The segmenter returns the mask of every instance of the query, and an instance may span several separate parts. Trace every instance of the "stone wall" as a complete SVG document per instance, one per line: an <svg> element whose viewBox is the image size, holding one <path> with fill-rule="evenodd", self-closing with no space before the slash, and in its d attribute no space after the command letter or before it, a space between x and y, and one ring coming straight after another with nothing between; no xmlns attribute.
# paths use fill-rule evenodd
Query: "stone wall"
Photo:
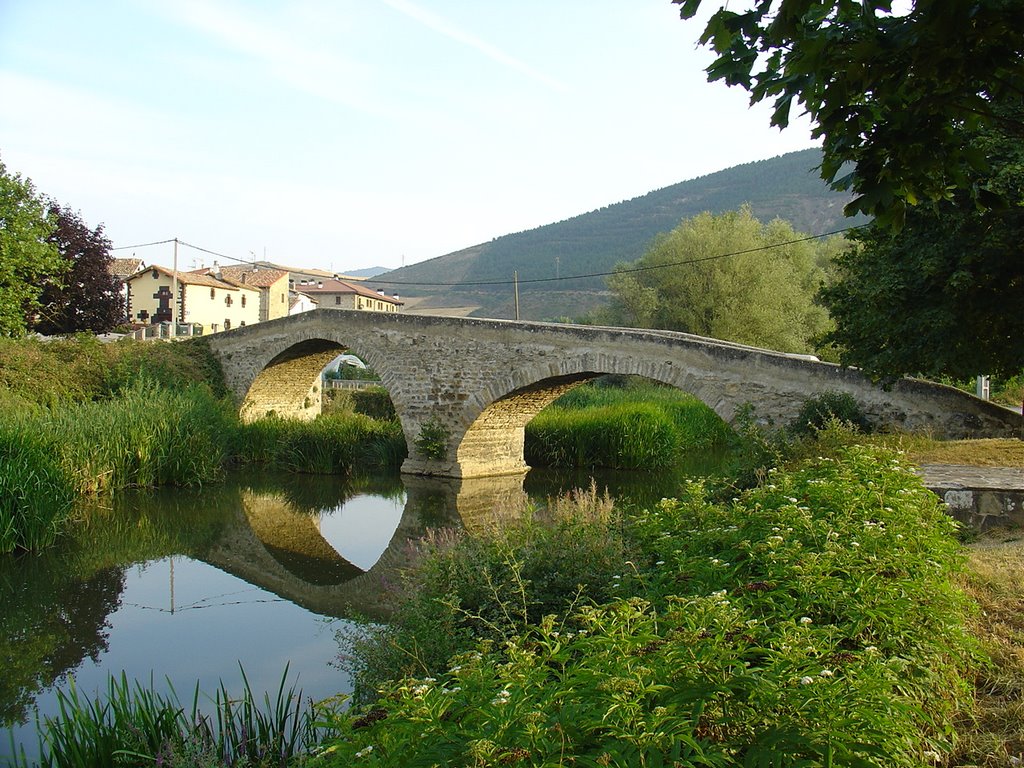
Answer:
<svg viewBox="0 0 1024 768"><path fill-rule="evenodd" d="M381 375L396 407L411 452L403 472L458 477L509 474L523 472L523 428L537 412L570 387L601 374L635 374L675 386L698 397L728 422L746 402L753 404L755 417L766 425L783 426L794 418L807 397L829 391L850 393L874 422L947 437L1021 436L1024 426L1021 415L945 386L913 380L900 381L888 392L876 387L857 371L784 354L672 332L336 310L318 310L209 337L209 343L223 364L228 384L238 397L244 418L252 419L270 411L309 418L320 408L313 391L319 371L334 354L346 349L362 358ZM444 459L421 457L413 447L425 423L439 422L450 435Z"/></svg>

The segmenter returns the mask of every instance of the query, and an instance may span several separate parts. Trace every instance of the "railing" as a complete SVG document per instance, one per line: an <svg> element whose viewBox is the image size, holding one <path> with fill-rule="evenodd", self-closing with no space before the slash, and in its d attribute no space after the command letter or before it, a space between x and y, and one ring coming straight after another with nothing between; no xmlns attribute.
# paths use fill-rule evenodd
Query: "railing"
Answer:
<svg viewBox="0 0 1024 768"><path fill-rule="evenodd" d="M353 390L364 389L383 386L380 381L363 380L325 379L324 384L324 389L349 389Z"/></svg>

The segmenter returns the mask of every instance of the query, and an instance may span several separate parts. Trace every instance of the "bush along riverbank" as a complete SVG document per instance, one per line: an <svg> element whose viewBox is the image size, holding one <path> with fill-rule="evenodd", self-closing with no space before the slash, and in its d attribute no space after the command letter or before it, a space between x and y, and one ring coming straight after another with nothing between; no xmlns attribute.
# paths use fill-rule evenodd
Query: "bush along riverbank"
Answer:
<svg viewBox="0 0 1024 768"><path fill-rule="evenodd" d="M443 553L424 567L447 570L454 586L436 623L422 611L412 611L418 630L401 650L414 660L422 649L477 622L492 628L492 637L477 644L468 631L441 670L382 683L375 701L325 720L342 735L325 740L315 764L327 766L531 765L708 766L773 765L929 766L954 748L953 720L971 701L966 676L976 649L964 625L968 602L953 584L963 565L953 523L893 452L854 445L840 450L835 458L811 459L791 471L773 470L765 484L723 503L712 503L701 483L626 522L624 536L636 554L616 571L584 586L534 624L517 606L545 605L545 585L523 577L533 546L508 550L503 573L491 568L476 590L462 589L473 577L470 565L446 566ZM369 642L351 647L356 668ZM456 557L481 557L472 547Z"/></svg>
<svg viewBox="0 0 1024 768"><path fill-rule="evenodd" d="M524 457L529 465L562 468L602 467L616 469L659 469L672 466L682 456L727 446L733 437L732 429L707 406L693 396L674 388L636 377L607 376L594 382L582 385L565 394L536 416L526 427Z"/></svg>

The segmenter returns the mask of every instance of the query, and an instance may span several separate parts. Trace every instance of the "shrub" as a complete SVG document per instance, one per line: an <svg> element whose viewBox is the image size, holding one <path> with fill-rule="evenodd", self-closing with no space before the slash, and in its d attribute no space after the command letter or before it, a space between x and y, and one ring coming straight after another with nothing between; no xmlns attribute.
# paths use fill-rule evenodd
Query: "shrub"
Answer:
<svg viewBox="0 0 1024 768"><path fill-rule="evenodd" d="M448 445L451 435L450 430L436 418L432 418L422 424L420 431L414 443L417 452L426 459L443 460L448 456Z"/></svg>
<svg viewBox="0 0 1024 768"><path fill-rule="evenodd" d="M387 390L382 387L374 387L369 389L353 390L351 394L354 412L365 415L373 419L385 421L397 420L397 415L395 407Z"/></svg>
<svg viewBox="0 0 1024 768"><path fill-rule="evenodd" d="M386 627L366 625L343 634L343 665L351 672L359 700L372 701L381 683L398 675L432 675L443 671L454 654L467 650L481 637L501 643L547 615L561 616L568 624L573 609L583 604L608 600L631 553L609 499L592 488L551 500L547 510L504 510L502 515L522 516L481 536L461 536L446 531L423 542L420 566L411 573L396 611Z"/></svg>
<svg viewBox="0 0 1024 768"><path fill-rule="evenodd" d="M954 524L916 477L889 452L851 446L839 458L810 461L794 471L773 471L766 484L723 504L712 503L700 483L635 519L630 529L640 548L636 571L613 580L622 597L572 611L569 624L558 616L455 657L441 674L395 679L373 706L330 718L342 733L321 750L321 765L349 765L359 756L381 766L510 764L651 765L704 766L772 765L914 767L937 763L951 747L953 715L970 699L964 673L975 652L964 628L964 596L951 584L961 565Z"/></svg>
<svg viewBox="0 0 1024 768"><path fill-rule="evenodd" d="M871 431L871 423L853 396L847 393L825 392L805 400L798 415L788 428L790 432L797 435L811 435L823 428L829 421L838 420L865 434Z"/></svg>

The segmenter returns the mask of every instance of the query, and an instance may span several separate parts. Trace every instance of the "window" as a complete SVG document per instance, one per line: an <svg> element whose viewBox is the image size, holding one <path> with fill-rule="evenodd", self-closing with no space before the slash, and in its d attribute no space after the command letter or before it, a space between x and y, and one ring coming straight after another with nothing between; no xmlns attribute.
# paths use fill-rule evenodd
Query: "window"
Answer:
<svg viewBox="0 0 1024 768"><path fill-rule="evenodd" d="M231 323L230 319L225 319L224 324L224 329L225 331L230 329L231 327Z"/></svg>
<svg viewBox="0 0 1024 768"><path fill-rule="evenodd" d="M241 301L241 307L246 307L246 296L242 294Z"/></svg>
<svg viewBox="0 0 1024 768"><path fill-rule="evenodd" d="M216 289L212 288L210 290L210 296L211 300L215 299L215 290Z"/></svg>
<svg viewBox="0 0 1024 768"><path fill-rule="evenodd" d="M341 296L335 296L335 303L336 305L340 305L341 303Z"/></svg>
<svg viewBox="0 0 1024 768"><path fill-rule="evenodd" d="M153 279L158 279L159 275L157 271L158 270L153 269L151 273Z"/></svg>
<svg viewBox="0 0 1024 768"><path fill-rule="evenodd" d="M230 294L225 296L225 305L228 306L232 306L233 302L231 295Z"/></svg>

